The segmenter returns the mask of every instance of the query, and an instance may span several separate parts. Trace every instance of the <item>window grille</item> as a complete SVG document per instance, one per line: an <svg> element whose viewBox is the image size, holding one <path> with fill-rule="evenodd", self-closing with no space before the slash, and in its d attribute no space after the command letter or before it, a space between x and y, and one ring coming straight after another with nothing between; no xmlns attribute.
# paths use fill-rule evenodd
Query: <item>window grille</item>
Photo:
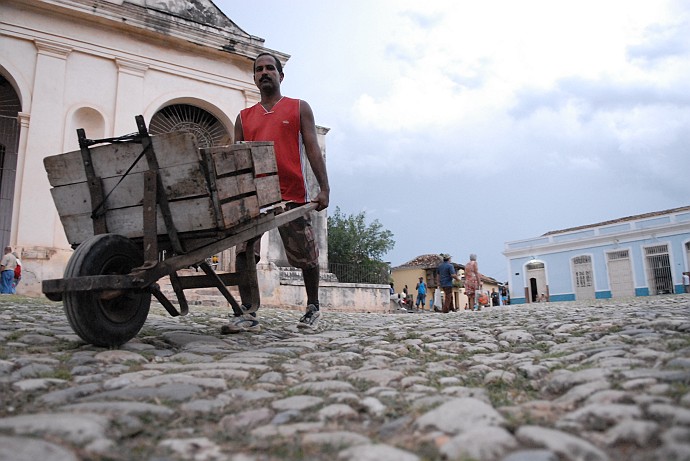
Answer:
<svg viewBox="0 0 690 461"><path fill-rule="evenodd" d="M664 244L645 248L647 264L648 282L652 294L666 294L673 293L673 286L670 261L668 253L668 246Z"/></svg>
<svg viewBox="0 0 690 461"><path fill-rule="evenodd" d="M579 288L586 287L591 287L593 283L592 279L592 275L591 271L575 271L576 286Z"/></svg>
<svg viewBox="0 0 690 461"><path fill-rule="evenodd" d="M149 125L149 132L154 135L176 131L188 132L196 136L199 147L210 147L230 144L230 139L226 129L214 115L196 106L185 104L174 104L163 108L153 116Z"/></svg>
<svg viewBox="0 0 690 461"><path fill-rule="evenodd" d="M608 253L608 260L611 261L624 259L628 259L629 257L629 251L627 250L620 250L622 251L617 251Z"/></svg>
<svg viewBox="0 0 690 461"><path fill-rule="evenodd" d="M593 284L593 278L591 268L591 256L587 255L584 255L573 258L573 262L575 277L575 283L578 288L591 287Z"/></svg>
<svg viewBox="0 0 690 461"><path fill-rule="evenodd" d="M591 256L584 255L586 256L579 256L574 258L573 260L573 264L577 265L582 264L587 264L591 263Z"/></svg>
<svg viewBox="0 0 690 461"><path fill-rule="evenodd" d="M544 263L538 262L536 263L530 263L526 265L527 270L531 270L544 269Z"/></svg>
<svg viewBox="0 0 690 461"><path fill-rule="evenodd" d="M644 248L646 249L645 250L646 255L652 255L663 254L668 253L668 249L667 245L656 245L658 246Z"/></svg>

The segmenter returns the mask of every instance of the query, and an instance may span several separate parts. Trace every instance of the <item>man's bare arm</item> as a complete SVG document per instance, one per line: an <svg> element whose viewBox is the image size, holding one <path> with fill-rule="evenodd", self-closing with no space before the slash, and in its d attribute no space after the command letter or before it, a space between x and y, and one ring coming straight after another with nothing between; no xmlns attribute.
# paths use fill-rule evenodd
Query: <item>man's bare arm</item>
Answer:
<svg viewBox="0 0 690 461"><path fill-rule="evenodd" d="M238 113L235 124L234 129L234 141L235 143L239 142L244 141L243 130L241 121L241 117Z"/></svg>
<svg viewBox="0 0 690 461"><path fill-rule="evenodd" d="M318 142L314 117L312 109L307 102L300 100L300 109L301 131L307 157L320 187L320 191L312 201L318 204L316 210L321 211L329 206L330 189L326 167Z"/></svg>

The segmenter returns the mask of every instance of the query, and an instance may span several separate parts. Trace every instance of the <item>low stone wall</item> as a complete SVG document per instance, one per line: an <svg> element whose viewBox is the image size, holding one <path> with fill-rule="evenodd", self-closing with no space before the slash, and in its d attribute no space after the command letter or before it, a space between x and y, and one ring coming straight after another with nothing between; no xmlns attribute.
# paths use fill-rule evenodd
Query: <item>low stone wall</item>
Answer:
<svg viewBox="0 0 690 461"><path fill-rule="evenodd" d="M338 283L333 275L329 273L322 273L319 292L319 298L320 306L329 310L345 312L366 312L377 313L390 312L390 285L347 283ZM257 265L257 272L261 296L261 305L302 310L306 307L306 294L300 271L286 268L279 268L270 263Z"/></svg>
<svg viewBox="0 0 690 461"><path fill-rule="evenodd" d="M330 311L380 313L389 312L390 308L389 285L379 285L329 282L322 282L320 286L319 295L320 306ZM278 306L282 308L292 308L302 310L306 304L306 294L303 282L291 281L280 283L279 288L269 295L262 291L262 306Z"/></svg>

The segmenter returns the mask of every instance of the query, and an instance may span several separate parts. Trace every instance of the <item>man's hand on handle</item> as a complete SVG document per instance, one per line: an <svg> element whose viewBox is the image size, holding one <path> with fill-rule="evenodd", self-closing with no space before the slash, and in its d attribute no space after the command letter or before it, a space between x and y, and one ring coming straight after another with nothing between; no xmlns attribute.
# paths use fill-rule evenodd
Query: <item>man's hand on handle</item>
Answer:
<svg viewBox="0 0 690 461"><path fill-rule="evenodd" d="M320 211L328 207L329 203L329 193L326 191L321 191L312 201L312 202L317 204L316 211Z"/></svg>

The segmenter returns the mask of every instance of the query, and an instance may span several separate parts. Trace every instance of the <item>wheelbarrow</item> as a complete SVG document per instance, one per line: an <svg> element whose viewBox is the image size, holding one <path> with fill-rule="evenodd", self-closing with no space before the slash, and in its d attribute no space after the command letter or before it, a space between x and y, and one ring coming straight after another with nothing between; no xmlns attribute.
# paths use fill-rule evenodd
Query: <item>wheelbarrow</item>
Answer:
<svg viewBox="0 0 690 461"><path fill-rule="evenodd" d="M116 138L88 139L83 129L77 130L80 151L45 157L44 164L52 188L51 193L69 243L75 250L67 263L63 278L42 281L42 291L50 300L63 302L65 314L72 328L81 339L96 346L116 347L135 337L144 325L153 295L171 316L187 315L190 310L183 290L214 287L225 297L236 315L246 313L226 287L245 284L250 288L253 310L260 304L255 258L252 251L246 252L246 269L240 272L217 273L208 261L213 255L246 241L249 249L265 232L306 215L317 207L309 204L283 212L273 142L254 142L199 149L193 134L179 131L150 137L142 116L136 116L138 132ZM179 309L162 292L157 282L164 276L169 276ZM202 268L203 275L178 275L178 271L189 267Z"/></svg>

